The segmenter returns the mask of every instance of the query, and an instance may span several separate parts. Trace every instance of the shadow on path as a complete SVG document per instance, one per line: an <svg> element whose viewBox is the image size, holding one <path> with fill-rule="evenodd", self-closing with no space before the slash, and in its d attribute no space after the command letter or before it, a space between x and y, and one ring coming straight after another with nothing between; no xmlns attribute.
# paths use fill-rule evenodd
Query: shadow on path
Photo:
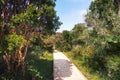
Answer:
<svg viewBox="0 0 120 80"><path fill-rule="evenodd" d="M53 54L54 56L53 55L54 59L54 80L87 80L84 75L80 72L74 64L61 52L59 52L55 50Z"/></svg>
<svg viewBox="0 0 120 80"><path fill-rule="evenodd" d="M54 66L54 80L64 80L60 78L70 77L72 74L71 69L72 63L70 61L63 59L56 59L55 61L54 59L54 64L57 64L55 65Z"/></svg>

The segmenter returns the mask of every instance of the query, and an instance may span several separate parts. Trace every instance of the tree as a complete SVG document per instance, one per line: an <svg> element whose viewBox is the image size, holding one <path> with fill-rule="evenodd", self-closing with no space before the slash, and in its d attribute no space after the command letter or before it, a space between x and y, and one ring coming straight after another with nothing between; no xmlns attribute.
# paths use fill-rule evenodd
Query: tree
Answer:
<svg viewBox="0 0 120 80"><path fill-rule="evenodd" d="M103 0L95 0L95 1L91 3L90 7L90 11L87 15L86 17L86 21L88 25L89 26L93 27L94 35L96 35L96 37L102 37L101 39L105 40L103 41L104 43L105 41L107 45L109 42L110 41L106 40L107 36L108 37L110 38L111 36L117 39L116 36L119 37L120 33L119 34L120 30L119 32L120 28L120 23L119 25L120 20L119 13L118 15L119 9L119 0L112 0L104 2ZM114 42L114 41L112 38L113 42ZM119 40L118 43L119 45ZM108 41L107 43L106 41ZM100 4L102 5L99 5ZM111 46L111 43L110 44Z"/></svg>
<svg viewBox="0 0 120 80"><path fill-rule="evenodd" d="M89 9L90 9L87 15L86 16L86 22L88 26L92 27L92 31L91 31L89 40L86 42L89 42L88 46L89 45L94 45L94 55L91 60L91 62L95 63L99 63L98 64L93 66L100 66L98 67L93 68L96 69L102 69L103 71L103 68L105 72L102 73L107 73L103 75L106 75L109 77L109 80L118 79L120 79L117 75L116 73L116 75L117 77L114 77L115 75L113 75L115 73L118 72L119 75L119 68L117 67L120 63L118 62L117 64L113 65L115 70L114 69L113 71L109 69L107 69L111 67L107 65L111 64L108 62L111 56L112 57L113 57L113 62L117 58L112 56L115 55L113 56L118 56L118 55L120 51L119 52L120 45L119 47L120 41L119 42L120 36L120 25L119 21L120 23L119 10L120 0L111 0L107 1L103 0L94 0L91 4ZM112 71L114 73L113 74L110 73L108 73ZM117 69L115 68L116 66L117 68ZM112 75L110 76L108 74ZM92 68L92 65L91 66ZM101 74L101 71L100 72Z"/></svg>
<svg viewBox="0 0 120 80"><path fill-rule="evenodd" d="M92 2L89 9L90 9L90 13L89 11L87 18L86 16L87 19L86 20L88 24L89 25L93 27L96 27L97 28L101 26L102 27L105 29L110 30L111 31L113 27L116 27L116 25L120 25L119 24L118 22L115 26L114 24L115 21L120 21L116 19L118 15L119 9L119 2L113 2L118 0L112 0L104 2L103 0L94 0L96 1ZM99 20L99 24L98 22ZM115 3L117 4L114 4Z"/></svg>
<svg viewBox="0 0 120 80"><path fill-rule="evenodd" d="M87 39L89 32L88 28L87 26L86 28L84 23L79 23L75 25L71 32L72 37L72 41L73 45L77 45L75 44L80 45L81 45L85 43L86 41L85 40Z"/></svg>
<svg viewBox="0 0 120 80"><path fill-rule="evenodd" d="M0 16L0 52L2 55L4 60L7 65L7 69L8 71L17 72L22 70L22 66L24 65L24 61L27 54L27 50L31 41L34 36L37 36L41 34L45 35L46 34L50 34L55 33L55 32L59 27L61 24L60 20L59 22L59 18L56 14L56 11L54 10L55 4L55 0L45 0L47 1L39 0L21 0L23 1L17 0L3 0L5 1L1 0L0 3L0 11L1 15Z"/></svg>
<svg viewBox="0 0 120 80"><path fill-rule="evenodd" d="M66 30L64 30L62 34L63 38L66 42L66 43L71 44L71 37L72 39L70 32Z"/></svg>

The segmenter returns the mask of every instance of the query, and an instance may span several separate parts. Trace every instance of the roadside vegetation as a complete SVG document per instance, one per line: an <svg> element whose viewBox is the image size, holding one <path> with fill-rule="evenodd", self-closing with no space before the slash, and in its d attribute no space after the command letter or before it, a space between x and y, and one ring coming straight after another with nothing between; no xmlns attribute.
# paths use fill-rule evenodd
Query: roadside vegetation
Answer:
<svg viewBox="0 0 120 80"><path fill-rule="evenodd" d="M49 36L52 36L50 35L54 34L61 24L54 8L55 6L55 0L0 0L0 80L53 80L53 69L52 71L53 63L52 65L53 60L52 51L53 43L50 41Z"/></svg>
<svg viewBox="0 0 120 80"><path fill-rule="evenodd" d="M26 71L28 78L25 80L53 80L53 54L51 52L45 51L44 51L38 47L39 48L35 48L35 50L31 51L29 55L27 56L26 61L27 67L26 65L27 69Z"/></svg>
<svg viewBox="0 0 120 80"><path fill-rule="evenodd" d="M61 24L54 8L55 6L55 1L57 0L20 0L0 0L0 80L53 80L53 58L52 54L53 48L54 47L59 50L65 52L66 55L73 61L89 80L120 80L120 0L94 0L90 5L88 13L87 12L85 23L77 23L71 31L66 30L61 33L55 33Z"/></svg>
<svg viewBox="0 0 120 80"><path fill-rule="evenodd" d="M120 38L120 1L118 0L111 0L107 1L101 0L94 0L91 4L89 8L89 10L86 16L86 22L84 23L77 23L71 31L68 31L66 30L61 33L57 33L55 36L55 47L59 50L65 52L66 55L71 59L73 63L75 63L80 70L83 71L84 75L89 79L87 80L120 80Z"/></svg>

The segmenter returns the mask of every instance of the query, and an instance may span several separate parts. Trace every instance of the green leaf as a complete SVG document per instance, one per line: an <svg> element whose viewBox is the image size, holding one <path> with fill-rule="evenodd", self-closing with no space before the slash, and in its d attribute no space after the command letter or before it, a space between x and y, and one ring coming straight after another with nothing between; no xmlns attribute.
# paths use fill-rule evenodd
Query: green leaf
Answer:
<svg viewBox="0 0 120 80"><path fill-rule="evenodd" d="M4 4L4 0L0 0L0 3Z"/></svg>

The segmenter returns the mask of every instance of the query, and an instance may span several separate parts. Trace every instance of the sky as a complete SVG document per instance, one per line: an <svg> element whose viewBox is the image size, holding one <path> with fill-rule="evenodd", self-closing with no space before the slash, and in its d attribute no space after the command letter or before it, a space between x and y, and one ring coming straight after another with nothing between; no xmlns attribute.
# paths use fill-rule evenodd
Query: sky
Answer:
<svg viewBox="0 0 120 80"><path fill-rule="evenodd" d="M61 17L60 18L60 20L63 24L59 27L61 28L56 31L58 32L62 32L64 30L72 30L72 28L73 28L75 24L80 23L84 23L85 21L84 22L85 18L85 14L87 14L87 12L88 12L91 1L94 1L92 0L58 0L56 1L56 5L55 9L57 12L57 16Z"/></svg>

